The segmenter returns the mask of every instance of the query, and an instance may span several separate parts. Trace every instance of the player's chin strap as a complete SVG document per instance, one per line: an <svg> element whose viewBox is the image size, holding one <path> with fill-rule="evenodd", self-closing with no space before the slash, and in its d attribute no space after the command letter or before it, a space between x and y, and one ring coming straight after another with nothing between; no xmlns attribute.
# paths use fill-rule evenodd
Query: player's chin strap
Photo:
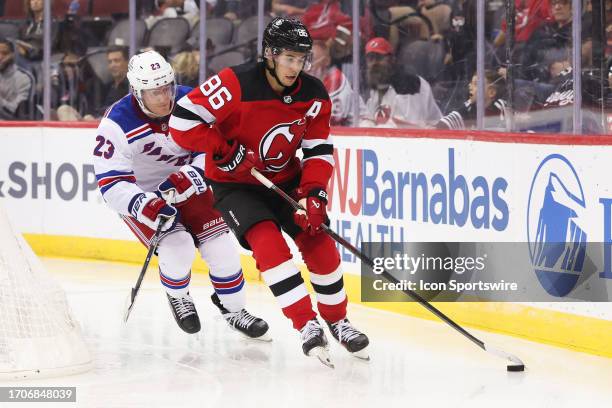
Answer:
<svg viewBox="0 0 612 408"><path fill-rule="evenodd" d="M273 67L271 69L266 62L265 67L267 71L268 71L279 85L285 89L288 87L286 86L281 82L276 73L276 61L272 58Z"/></svg>
<svg viewBox="0 0 612 408"><path fill-rule="evenodd" d="M264 64L266 70L270 73L280 87L281 86L284 91L287 87L281 81L276 72L276 62L273 56L276 55L272 53L272 52L268 47L267 52L264 49L264 60L271 60L273 65L271 69L268 65L267 62Z"/></svg>

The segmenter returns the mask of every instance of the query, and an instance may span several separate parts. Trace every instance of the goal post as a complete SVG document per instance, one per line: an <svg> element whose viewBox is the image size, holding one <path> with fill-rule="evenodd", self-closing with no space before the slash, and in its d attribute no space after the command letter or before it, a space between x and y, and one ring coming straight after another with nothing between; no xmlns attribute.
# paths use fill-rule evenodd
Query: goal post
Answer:
<svg viewBox="0 0 612 408"><path fill-rule="evenodd" d="M90 354L82 337L80 327L72 315L64 292L60 286L44 268L41 262L20 234L12 227L0 199L0 379L15 379L38 378L68 375L88 370L92 364Z"/></svg>

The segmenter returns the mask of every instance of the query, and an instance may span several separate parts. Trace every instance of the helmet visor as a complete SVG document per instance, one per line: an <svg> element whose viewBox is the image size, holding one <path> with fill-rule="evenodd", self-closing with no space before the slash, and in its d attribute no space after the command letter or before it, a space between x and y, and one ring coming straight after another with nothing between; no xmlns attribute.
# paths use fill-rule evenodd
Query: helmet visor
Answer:
<svg viewBox="0 0 612 408"><path fill-rule="evenodd" d="M152 89L146 89L142 90L143 97L145 97L148 99L160 99L167 98L174 99L176 88L174 83L169 84L165 85Z"/></svg>
<svg viewBox="0 0 612 408"><path fill-rule="evenodd" d="M174 101L176 93L176 87L174 83L165 85L152 89L146 89L141 91L141 97L139 101L143 104L140 106L144 108L155 116L162 117L170 114L174 106Z"/></svg>

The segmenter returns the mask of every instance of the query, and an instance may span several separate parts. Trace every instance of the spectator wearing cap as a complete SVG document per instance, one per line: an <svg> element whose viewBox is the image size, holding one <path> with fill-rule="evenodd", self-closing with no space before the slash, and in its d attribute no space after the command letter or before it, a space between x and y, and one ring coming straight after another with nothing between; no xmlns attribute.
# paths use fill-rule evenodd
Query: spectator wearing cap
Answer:
<svg viewBox="0 0 612 408"><path fill-rule="evenodd" d="M15 51L13 43L5 39L0 38L0 119L9 120L14 120L19 119L18 111L21 105L28 100L32 86L32 81L27 75L18 69L14 61Z"/></svg>
<svg viewBox="0 0 612 408"><path fill-rule="evenodd" d="M433 126L441 119L442 115L440 110L434 99L431 88L428 82L418 75L406 74L401 74L396 70L392 46L387 40L381 37L376 37L367 42L365 49L366 59L366 77L369 90L365 109L360 120L360 125L366 127L420 128Z"/></svg>

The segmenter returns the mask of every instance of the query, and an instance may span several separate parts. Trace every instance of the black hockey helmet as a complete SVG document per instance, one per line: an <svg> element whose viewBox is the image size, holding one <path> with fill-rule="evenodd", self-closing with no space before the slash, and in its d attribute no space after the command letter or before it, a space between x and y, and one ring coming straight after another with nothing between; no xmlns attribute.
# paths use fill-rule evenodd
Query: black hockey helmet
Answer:
<svg viewBox="0 0 612 408"><path fill-rule="evenodd" d="M304 24L298 20L285 18L281 17L277 17L270 22L266 27L263 34L262 49L265 54L266 47L270 48L273 55L279 55L283 49L306 53L310 53L313 42L309 32Z"/></svg>

